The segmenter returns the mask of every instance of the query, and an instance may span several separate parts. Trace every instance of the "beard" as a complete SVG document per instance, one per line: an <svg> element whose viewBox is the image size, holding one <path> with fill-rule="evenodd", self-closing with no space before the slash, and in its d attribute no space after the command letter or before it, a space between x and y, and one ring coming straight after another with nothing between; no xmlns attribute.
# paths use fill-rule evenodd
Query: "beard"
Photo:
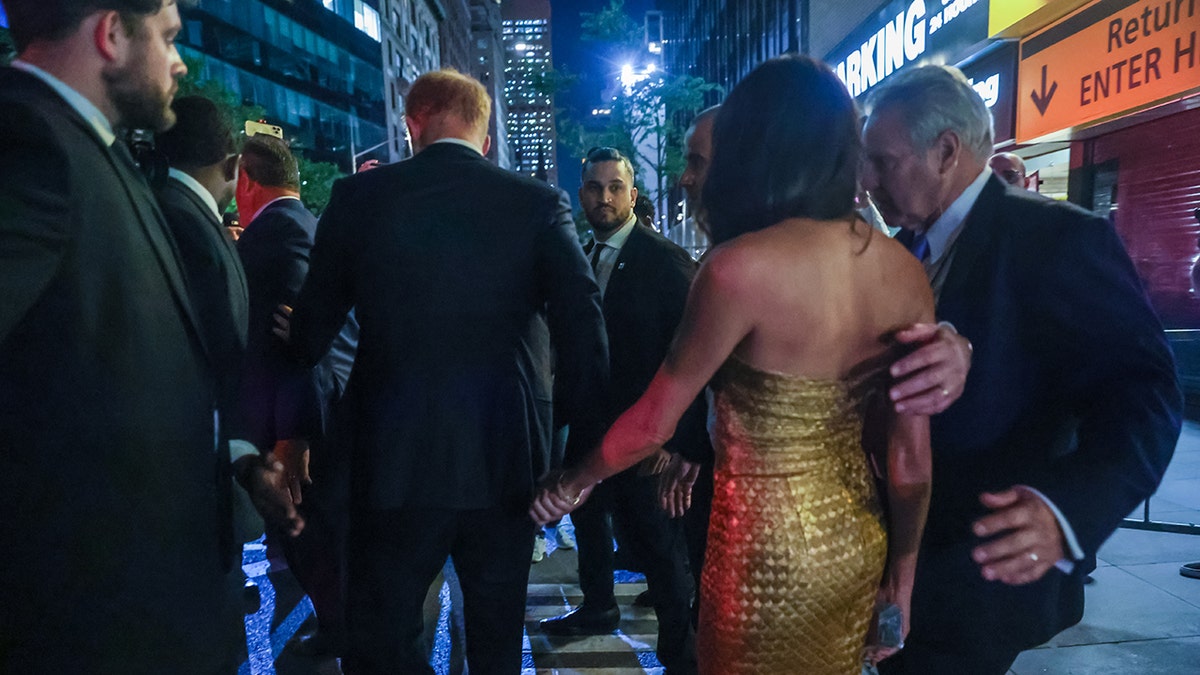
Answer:
<svg viewBox="0 0 1200 675"><path fill-rule="evenodd" d="M102 75L108 96L116 110L121 126L132 129L151 129L157 133L168 130L176 121L175 113L170 106L177 87L173 79L171 86L164 91L143 68L141 64L136 61L120 69L105 71Z"/></svg>
<svg viewBox="0 0 1200 675"><path fill-rule="evenodd" d="M586 214L588 220L594 231L602 233L608 233L613 232L620 228L630 217L632 210L621 213L617 210L610 207L603 207L601 206L594 209Z"/></svg>

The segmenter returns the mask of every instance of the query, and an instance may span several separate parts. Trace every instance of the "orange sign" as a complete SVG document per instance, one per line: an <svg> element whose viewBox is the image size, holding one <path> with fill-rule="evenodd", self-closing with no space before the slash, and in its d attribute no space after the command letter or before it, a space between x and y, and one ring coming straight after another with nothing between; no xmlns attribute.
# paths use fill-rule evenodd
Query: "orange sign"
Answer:
<svg viewBox="0 0 1200 675"><path fill-rule="evenodd" d="M1200 90L1200 0L1098 0L1022 41L1018 80L1017 141L1024 144L1060 131L1083 126Z"/></svg>

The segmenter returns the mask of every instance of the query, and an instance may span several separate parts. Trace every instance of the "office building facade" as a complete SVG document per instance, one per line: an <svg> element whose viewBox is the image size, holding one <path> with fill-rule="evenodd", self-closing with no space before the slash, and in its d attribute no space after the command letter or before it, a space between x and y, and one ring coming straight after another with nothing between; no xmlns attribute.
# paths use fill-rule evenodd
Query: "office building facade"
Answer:
<svg viewBox="0 0 1200 675"><path fill-rule="evenodd" d="M513 160L513 169L521 174L535 177L558 186L558 168L556 160L557 139L555 127L553 94L546 87L546 78L552 70L551 35L551 10L549 0L508 0L502 4L502 25L505 56L505 100L508 112L507 121L508 138Z"/></svg>
<svg viewBox="0 0 1200 675"><path fill-rule="evenodd" d="M245 102L260 105L267 110L268 120L283 127L291 144L311 159L332 162L349 171L358 148L387 143L389 130L380 55L382 28L377 3L370 0L201 0L192 7L181 7L183 27L177 41L182 55L202 60L200 79L217 81Z"/></svg>

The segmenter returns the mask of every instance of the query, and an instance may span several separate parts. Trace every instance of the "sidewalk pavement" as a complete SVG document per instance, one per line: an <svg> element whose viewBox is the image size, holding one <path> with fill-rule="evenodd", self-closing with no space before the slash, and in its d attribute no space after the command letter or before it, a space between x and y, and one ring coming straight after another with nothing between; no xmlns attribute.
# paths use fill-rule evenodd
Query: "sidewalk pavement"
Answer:
<svg viewBox="0 0 1200 675"><path fill-rule="evenodd" d="M1127 529L1119 529L1099 551L1094 583L1086 587L1086 609L1082 622L1058 635L1046 645L1023 653L1011 668L1011 675L1175 675L1200 672L1200 579L1185 578L1178 573L1181 564L1200 560L1200 536ZM1156 495L1150 499L1151 520L1200 525L1200 424L1188 421L1185 425L1176 453ZM1141 507L1130 517L1142 519Z"/></svg>

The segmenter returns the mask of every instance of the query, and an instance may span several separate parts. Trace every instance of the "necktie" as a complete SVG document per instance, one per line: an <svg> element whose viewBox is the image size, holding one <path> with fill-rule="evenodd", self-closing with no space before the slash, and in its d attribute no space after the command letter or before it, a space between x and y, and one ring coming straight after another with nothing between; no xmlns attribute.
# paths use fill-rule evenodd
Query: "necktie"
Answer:
<svg viewBox="0 0 1200 675"><path fill-rule="evenodd" d="M592 268L594 272L597 270L600 259L601 252L606 246L605 244L597 242L594 246L590 262Z"/></svg>
<svg viewBox="0 0 1200 675"><path fill-rule="evenodd" d="M930 252L930 245L922 231L921 233L914 233L908 247L911 253L919 260L924 262L928 259Z"/></svg>

